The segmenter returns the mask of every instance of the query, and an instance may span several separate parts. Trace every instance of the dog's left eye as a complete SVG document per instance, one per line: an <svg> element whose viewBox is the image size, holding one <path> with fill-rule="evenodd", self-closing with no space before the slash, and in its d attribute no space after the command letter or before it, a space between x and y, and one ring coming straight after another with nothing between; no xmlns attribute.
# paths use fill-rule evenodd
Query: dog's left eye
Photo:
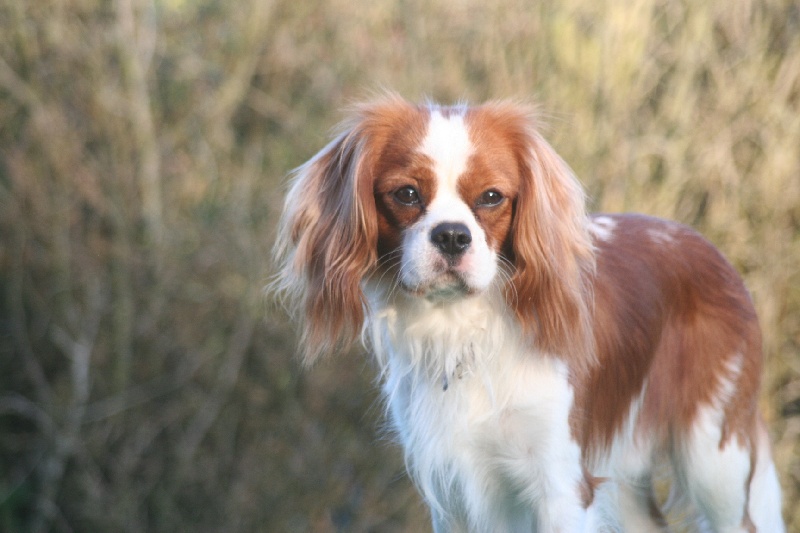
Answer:
<svg viewBox="0 0 800 533"><path fill-rule="evenodd" d="M504 199L504 196L499 192L495 190L491 189L484 192L478 199L476 205L480 207L491 207L499 205Z"/></svg>

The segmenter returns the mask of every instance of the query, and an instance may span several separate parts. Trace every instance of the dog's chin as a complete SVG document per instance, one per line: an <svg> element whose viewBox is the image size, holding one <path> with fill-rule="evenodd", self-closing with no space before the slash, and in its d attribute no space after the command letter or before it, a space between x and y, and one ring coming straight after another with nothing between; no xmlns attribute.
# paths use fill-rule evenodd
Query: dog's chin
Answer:
<svg viewBox="0 0 800 533"><path fill-rule="evenodd" d="M417 298L421 298L433 303L440 303L457 301L480 292L480 289L472 286L458 274L452 272L448 272L439 276L435 279L424 283L411 286L405 284L401 284L402 288L410 295Z"/></svg>

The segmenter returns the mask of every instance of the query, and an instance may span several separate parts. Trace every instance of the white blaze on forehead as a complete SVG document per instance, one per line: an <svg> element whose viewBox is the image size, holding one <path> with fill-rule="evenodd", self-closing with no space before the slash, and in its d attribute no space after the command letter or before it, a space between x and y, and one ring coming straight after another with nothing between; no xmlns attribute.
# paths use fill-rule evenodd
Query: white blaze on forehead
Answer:
<svg viewBox="0 0 800 533"><path fill-rule="evenodd" d="M418 151L432 159L434 172L438 181L454 189L456 181L461 174L466 170L467 161L473 150L473 146L469 139L468 131L462 114L451 113L447 118L438 110L434 108L431 112L427 133Z"/></svg>

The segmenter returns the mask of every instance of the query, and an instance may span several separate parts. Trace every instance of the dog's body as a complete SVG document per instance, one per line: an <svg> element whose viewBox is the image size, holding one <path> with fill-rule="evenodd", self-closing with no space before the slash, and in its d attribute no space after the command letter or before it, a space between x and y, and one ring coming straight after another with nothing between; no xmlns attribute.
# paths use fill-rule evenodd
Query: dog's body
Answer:
<svg viewBox="0 0 800 533"><path fill-rule="evenodd" d="M299 171L287 200L278 250L283 266L278 285L305 316L304 339L307 361L352 339L362 330L379 364L389 414L405 452L409 471L431 509L435 531L642 532L667 530L651 487L655 466L666 463L672 466L675 492L695 505L701 522L715 531L782 532L779 487L757 401L762 358L760 333L749 295L734 270L710 244L685 226L638 215L585 216L583 193L566 166L536 132L531 113L511 103L470 107L415 106L392 97L362 108L341 135Z"/></svg>

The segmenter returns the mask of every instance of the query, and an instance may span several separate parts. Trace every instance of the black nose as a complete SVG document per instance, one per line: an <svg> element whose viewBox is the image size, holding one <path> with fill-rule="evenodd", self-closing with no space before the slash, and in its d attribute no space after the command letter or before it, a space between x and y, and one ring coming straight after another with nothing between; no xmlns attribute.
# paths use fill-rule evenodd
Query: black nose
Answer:
<svg viewBox="0 0 800 533"><path fill-rule="evenodd" d="M459 223L454 223L446 222L438 225L433 228L430 235L431 242L444 254L451 257L456 257L465 251L470 245L472 238L469 230L466 225Z"/></svg>

